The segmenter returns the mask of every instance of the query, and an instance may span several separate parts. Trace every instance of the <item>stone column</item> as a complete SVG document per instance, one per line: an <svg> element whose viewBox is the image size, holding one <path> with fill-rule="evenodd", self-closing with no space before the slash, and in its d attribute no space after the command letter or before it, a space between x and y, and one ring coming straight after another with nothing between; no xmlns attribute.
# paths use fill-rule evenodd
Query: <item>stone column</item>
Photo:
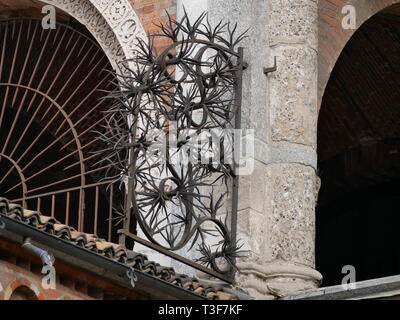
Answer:
<svg viewBox="0 0 400 320"><path fill-rule="evenodd" d="M238 23L240 31L249 29L248 37L242 45L245 49L245 60L249 65L244 74L242 128L255 129L255 169L252 175L241 177L238 220L239 236L249 251L247 257L238 262L239 272L237 276L237 284L256 298L269 298L274 290L286 294L317 287L322 277L314 268L315 264L314 244L315 240L315 208L319 184L316 172L317 159L316 151L317 113L317 53L318 35L317 0L208 0L208 11L211 19L214 23L221 20ZM277 59L277 71L267 75L263 73L264 68L273 66L275 55Z"/></svg>

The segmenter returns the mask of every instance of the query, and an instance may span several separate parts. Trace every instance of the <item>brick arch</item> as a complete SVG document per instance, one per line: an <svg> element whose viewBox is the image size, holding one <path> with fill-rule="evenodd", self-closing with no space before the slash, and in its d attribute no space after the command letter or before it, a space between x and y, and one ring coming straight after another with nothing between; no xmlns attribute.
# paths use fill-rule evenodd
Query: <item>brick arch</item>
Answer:
<svg viewBox="0 0 400 320"><path fill-rule="evenodd" d="M18 278L9 284L9 285L6 289L4 295L4 300L10 300L14 292L20 288L25 287L29 289L35 296L38 300L44 300L39 297L41 293L37 286L32 283L31 282L31 281L25 278Z"/></svg>
<svg viewBox="0 0 400 320"><path fill-rule="evenodd" d="M319 0L319 69L318 92L318 108L320 108L323 95L331 73L342 51L356 30L370 18L381 11L386 9L391 10L400 10L397 6L397 3L400 8L400 0L375 0L371 1L361 0ZM356 8L357 16L357 29L353 30L346 30L342 28L342 18L343 20L342 7L346 5L352 5Z"/></svg>

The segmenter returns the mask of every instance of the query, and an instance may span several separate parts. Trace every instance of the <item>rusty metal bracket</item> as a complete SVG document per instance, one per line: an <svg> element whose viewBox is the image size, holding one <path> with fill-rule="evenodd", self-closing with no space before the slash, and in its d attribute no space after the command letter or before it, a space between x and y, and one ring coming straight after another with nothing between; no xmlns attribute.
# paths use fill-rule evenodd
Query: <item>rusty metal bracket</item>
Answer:
<svg viewBox="0 0 400 320"><path fill-rule="evenodd" d="M264 69L264 74L267 75L270 73L275 72L277 69L277 58L275 55L274 60L274 65L273 67L265 68Z"/></svg>

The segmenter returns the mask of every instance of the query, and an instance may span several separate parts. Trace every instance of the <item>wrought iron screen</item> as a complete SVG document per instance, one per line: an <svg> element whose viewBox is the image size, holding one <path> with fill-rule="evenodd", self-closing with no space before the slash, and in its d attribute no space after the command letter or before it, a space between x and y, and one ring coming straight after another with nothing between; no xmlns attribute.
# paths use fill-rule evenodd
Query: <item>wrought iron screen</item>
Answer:
<svg viewBox="0 0 400 320"><path fill-rule="evenodd" d="M137 242L230 283L240 251L236 236L238 178L235 174L237 136L233 130L240 128L241 85L243 66L243 50L237 46L245 35L236 35L236 26L220 23L213 28L204 15L192 23L186 16L179 22L170 19L168 26L160 26L160 34L151 36L148 43L141 41L134 60L122 62L120 73L114 74L103 51L82 26L72 20L70 24L58 23L55 30L41 29L41 21L29 18L17 18L0 21L0 195L27 208L40 211L83 232L94 233L111 241L121 241L129 246ZM153 46L155 36L167 38L171 44L158 54ZM182 249L198 249L197 261L193 261L175 253Z"/></svg>
<svg viewBox="0 0 400 320"><path fill-rule="evenodd" d="M68 24L58 23L55 30L42 28L40 19L24 18L14 18L0 21L0 195L27 208L40 211L80 231L95 233L109 240L118 241L117 230L112 221L113 203L122 202L124 190L117 190L107 181L98 182L110 167L97 163L102 157L101 153L93 153L105 147L96 138L94 130L104 130L102 124L106 124L104 111L108 108L107 102L101 99L105 95L101 90L113 90L112 77L109 72L112 68L103 51L85 28L72 18Z"/></svg>
<svg viewBox="0 0 400 320"><path fill-rule="evenodd" d="M121 242L127 237L219 278L229 281L235 266L235 260L240 253L240 247L236 239L237 189L238 180L235 171L237 130L240 124L241 88L243 64L243 50L237 47L245 34L236 35L237 26L220 23L214 28L203 13L193 24L187 15L179 22L169 18L169 25L161 25L159 34L151 35L148 44L139 39L139 47L133 60L125 61L115 79L121 90L110 94L113 104L109 112L107 134L100 134L100 139L108 145L108 157L102 161L110 164L118 174L114 178L127 187L127 201L125 210L119 213L120 221L124 226ZM200 253L195 262L171 252L183 249L196 249ZM158 53L154 47L154 40L158 37L168 38L170 46ZM143 239L132 231L132 220L137 223L147 240ZM226 200L233 201L229 209Z"/></svg>

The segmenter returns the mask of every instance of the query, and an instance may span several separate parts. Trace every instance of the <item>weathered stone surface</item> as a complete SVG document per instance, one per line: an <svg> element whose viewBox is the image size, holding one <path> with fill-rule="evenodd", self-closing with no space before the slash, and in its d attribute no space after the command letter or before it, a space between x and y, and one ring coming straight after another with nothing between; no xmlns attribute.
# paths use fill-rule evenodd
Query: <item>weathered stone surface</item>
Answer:
<svg viewBox="0 0 400 320"><path fill-rule="evenodd" d="M322 277L320 273L309 267L288 262L282 261L276 261L273 263L266 263L256 259L249 262L247 261L239 261L238 266L240 271L237 276L237 284L242 287L247 289L250 295L258 299L272 299L278 296L288 295L297 292L314 288L320 284Z"/></svg>
<svg viewBox="0 0 400 320"><path fill-rule="evenodd" d="M238 264L240 271L237 277L238 285L248 290L251 295L257 298L264 299L269 297L270 288L278 289L282 294L289 294L300 290L315 288L323 277L314 269L315 205L320 184L314 168L297 163L269 164L257 163L254 176L249 177L245 189L253 190L259 187L259 194L253 196L253 192L248 193L248 207L238 212L238 226L239 236L243 241L245 245L244 249L248 251L245 258L239 260ZM261 197L263 205L258 204Z"/></svg>
<svg viewBox="0 0 400 320"><path fill-rule="evenodd" d="M250 64L244 73L243 85L242 128L255 129L255 169L252 175L240 177L238 226L239 238L244 239L245 249L249 250L247 257L239 261L240 271L237 277L238 285L248 290L251 295L261 298L269 298L268 286L276 287L284 293L317 286L321 276L314 268L314 236L315 228L314 213L318 183L316 173L317 65L317 0L272 0L268 1L254 0L250 1L234 0L228 1L216 0L208 2L208 10L213 22L221 20L239 24L240 30L249 29L247 38L243 44L245 48L245 60ZM264 68L272 66L276 55L278 67L277 71L266 76L263 72Z"/></svg>
<svg viewBox="0 0 400 320"><path fill-rule="evenodd" d="M270 98L272 139L275 141L283 141L312 146L316 147L316 128L317 114L316 110L317 100L317 55L315 51L305 46L289 46L277 48L274 52L278 57L278 70L271 75L270 88Z"/></svg>
<svg viewBox="0 0 400 320"><path fill-rule="evenodd" d="M318 17L317 13L318 9L318 0L270 0L271 21L269 26L270 42L272 46L278 43L306 43L317 51L318 41L318 35L317 31L318 25Z"/></svg>
<svg viewBox="0 0 400 320"><path fill-rule="evenodd" d="M250 0L252 1L234 0L208 0L208 9L210 20L214 25L220 21L232 23L230 25L238 24L237 31L237 36L247 30L247 38L242 41L240 46L244 47L244 60L248 63L248 67L243 74L242 122L242 129L254 129L257 137L264 141L268 142L270 124L269 115L267 111L268 103L267 77L263 74L263 68L270 65L268 33L266 30L268 23L268 1Z"/></svg>
<svg viewBox="0 0 400 320"><path fill-rule="evenodd" d="M264 261L283 260L314 266L315 205L319 186L319 179L316 175L315 169L309 166L294 163L286 164L273 164L267 165L255 160L255 170L253 175L240 178L239 208L238 219L240 237L245 240L247 248L261 257Z"/></svg>
<svg viewBox="0 0 400 320"><path fill-rule="evenodd" d="M254 162L254 169L252 174L247 176L240 176L239 187L240 191L239 198L239 202L238 206L239 210L251 208L256 211L260 213L264 212L264 201L266 186L266 175L267 173L265 164L259 161L252 159Z"/></svg>
<svg viewBox="0 0 400 320"><path fill-rule="evenodd" d="M257 159L265 164L278 163L297 163L317 168L317 155L316 150L312 147L298 144L288 143L284 143L268 144L256 138L255 141L255 159Z"/></svg>
<svg viewBox="0 0 400 320"><path fill-rule="evenodd" d="M238 235L237 237L241 244L243 244L243 250L249 251L246 254L246 260L253 260L257 257L265 256L269 251L269 247L267 241L267 225L268 221L265 216L266 215L251 209L246 209L238 212Z"/></svg>
<svg viewBox="0 0 400 320"><path fill-rule="evenodd" d="M275 164L268 166L267 174L268 184L265 207L269 214L267 215L269 228L267 233L269 246L271 247L271 257L266 257L272 260L280 260L303 264L314 268L314 248L315 226L315 207L319 185L319 181L313 168L297 164Z"/></svg>

